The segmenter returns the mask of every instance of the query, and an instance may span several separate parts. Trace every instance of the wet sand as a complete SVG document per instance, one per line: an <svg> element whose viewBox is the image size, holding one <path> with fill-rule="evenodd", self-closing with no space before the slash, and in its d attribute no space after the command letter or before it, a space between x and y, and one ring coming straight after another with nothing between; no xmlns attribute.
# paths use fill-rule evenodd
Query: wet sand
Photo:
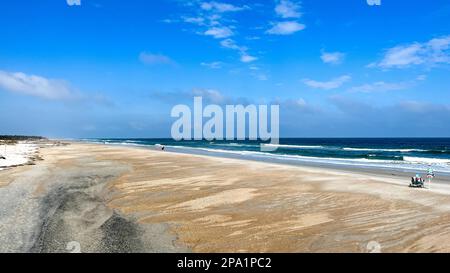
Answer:
<svg viewBox="0 0 450 273"><path fill-rule="evenodd" d="M136 148L77 143L71 145L41 149L40 156L44 159L33 166L24 166L0 172L0 252L66 252L67 242L79 242L82 252L328 252L369 252L371 244L379 245L382 252L450 252L450 185L434 183L432 190L412 189L408 187L409 181L406 177L368 174L320 168L289 166L231 159L179 154Z"/></svg>

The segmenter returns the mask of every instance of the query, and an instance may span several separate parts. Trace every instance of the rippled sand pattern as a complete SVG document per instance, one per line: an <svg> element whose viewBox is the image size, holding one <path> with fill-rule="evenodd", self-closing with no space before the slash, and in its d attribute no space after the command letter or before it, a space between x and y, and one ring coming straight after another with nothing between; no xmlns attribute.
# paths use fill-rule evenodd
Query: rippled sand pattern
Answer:
<svg viewBox="0 0 450 273"><path fill-rule="evenodd" d="M435 184L432 190L408 189L409 178L397 175L392 176L317 168L296 167L228 159L160 152L145 149L73 143L67 146L45 148L41 152L44 159L33 166L26 166L4 171L0 181L4 215L1 227L6 241L4 250L24 249L13 240L21 232L31 238L27 245L35 245L39 251L63 251L65 246L59 242L76 240L81 242L85 251L124 251L133 252L146 251L157 252L190 250L196 252L369 252L368 243L374 241L380 244L382 252L450 252L450 188L445 180ZM36 210L41 211L47 225L31 225L40 219L26 221L28 214L37 218ZM42 240L37 244L31 240L34 233L41 234ZM49 214L55 208L58 214Z"/></svg>
<svg viewBox="0 0 450 273"><path fill-rule="evenodd" d="M411 189L407 187L408 181L389 177L376 180L367 175L347 173L322 169L309 169L244 161L167 153L136 149L96 147L98 159L121 160L132 167L132 171L113 183L113 193L110 205L124 213L136 215L141 223L170 223L172 232L178 237L178 243L200 252L368 252L367 245L370 241L378 241L385 252L420 251L438 251L445 252L450 250L450 219L448 215L450 200L449 195Z"/></svg>

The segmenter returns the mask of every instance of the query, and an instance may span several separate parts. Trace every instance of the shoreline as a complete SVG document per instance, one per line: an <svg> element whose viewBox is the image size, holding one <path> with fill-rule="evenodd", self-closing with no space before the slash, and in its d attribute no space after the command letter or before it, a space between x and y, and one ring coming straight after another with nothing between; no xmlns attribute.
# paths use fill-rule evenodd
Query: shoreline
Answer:
<svg viewBox="0 0 450 273"><path fill-rule="evenodd" d="M446 148L439 146L440 141L449 141L450 139L435 138L423 147L421 143L416 143L419 139L412 138L409 144L414 146L390 146L384 147L375 145L381 145L388 143L389 139L379 138L366 142L362 139L341 139L345 142L325 139L314 142L299 139L290 144L283 144L277 145L282 151L271 153L261 152L257 144L244 142L230 143L200 141L196 143L182 143L167 139L106 139L80 140L89 143L148 148L164 145L167 151L192 154L196 154L230 158L244 159L262 162L279 163L296 166L322 167L323 168L344 169L378 172L405 174L419 174L426 175L430 166L434 169L434 173L438 176L450 178L450 159L435 154L440 153L447 154ZM322 152L335 154L319 156ZM437 156L423 155L419 153L430 153ZM290 152L300 148L299 152ZM349 148L357 146L361 148ZM248 147L246 148L235 148L237 147ZM224 147L234 147L229 149Z"/></svg>
<svg viewBox="0 0 450 273"><path fill-rule="evenodd" d="M367 243L374 241L379 242L383 252L450 252L450 189L445 183L437 184L430 190L408 188L409 181L397 176L386 176L321 168L292 166L244 160L156 151L149 149L75 142L41 149L43 160L34 165L18 167L3 171L0 186L1 208L1 252L66 252L66 244L73 241L79 242L82 252L256 252L368 252ZM22 242L17 242L16 238L29 238Z"/></svg>
<svg viewBox="0 0 450 273"><path fill-rule="evenodd" d="M360 168L352 166L342 166L313 164L315 163L302 165L302 163L290 164L283 162L260 160L252 158L237 157L215 154L192 153L175 150L169 150L165 149L164 153L170 153L189 156L195 156L208 159L229 160L235 161L242 164L251 163L259 163L270 166L289 167L293 170L308 171L313 171L317 173L329 173L335 175L351 175L364 176L382 183L389 183L394 185L407 186L411 183L410 178L416 174L412 172L408 173L397 170L385 170L374 168ZM433 180L431 189L425 188L411 190L426 191L442 194L450 195L450 175L448 176L439 176ZM126 147L132 149L140 149L159 152L160 151L149 146L118 145L120 147ZM114 147L117 147L117 145L111 144L94 144L95 145L102 145ZM92 144L89 142L80 142L87 144Z"/></svg>
<svg viewBox="0 0 450 273"><path fill-rule="evenodd" d="M370 175L374 175L374 178L402 178L405 183L409 185L411 177L415 176L416 172L412 170L411 171L395 169L387 169L371 167L361 167L350 165L321 164L312 162L304 162L292 163L288 161L276 160L268 160L242 156L235 156L222 153L195 152L194 150L184 149L174 149L166 148L164 152L185 155L189 155L210 158L229 159L247 162L251 162L284 166L289 166L302 169L327 170L349 174ZM94 143L87 141L71 141L67 141L67 142L109 146L112 147L125 147L135 149L142 149L152 151L159 151L159 150L149 145L140 145L112 144L110 143L106 144ZM448 193L450 194L450 174L442 173L438 173L437 177L433 180L432 184L439 184L448 185L449 189ZM421 174L425 176L427 166L425 166Z"/></svg>

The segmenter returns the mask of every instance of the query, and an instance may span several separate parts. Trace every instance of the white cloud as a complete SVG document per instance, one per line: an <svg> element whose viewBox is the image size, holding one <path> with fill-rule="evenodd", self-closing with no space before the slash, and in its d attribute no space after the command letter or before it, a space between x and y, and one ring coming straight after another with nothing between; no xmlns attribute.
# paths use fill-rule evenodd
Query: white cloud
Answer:
<svg viewBox="0 0 450 273"><path fill-rule="evenodd" d="M247 6L239 7L231 4L212 1L213 2L204 2L200 4L201 9L208 11L213 11L221 13L228 12L233 12L240 11L250 8Z"/></svg>
<svg viewBox="0 0 450 273"><path fill-rule="evenodd" d="M298 18L302 15L299 11L300 7L300 4L290 1L286 0L283 0L279 1L275 8L276 14L283 18Z"/></svg>
<svg viewBox="0 0 450 273"><path fill-rule="evenodd" d="M139 60L143 63L149 65L160 65L158 64L172 65L176 63L173 60L166 56L165 55L142 52L139 56Z"/></svg>
<svg viewBox="0 0 450 273"><path fill-rule="evenodd" d="M443 63L450 63L450 54L449 50L450 46L450 36L445 36L447 37L436 38L431 40L427 43L427 47L428 47L430 52L429 57L429 62L434 63L432 64Z"/></svg>
<svg viewBox="0 0 450 273"><path fill-rule="evenodd" d="M343 61L345 57L345 54L340 52L322 52L321 58L324 63L331 64L341 64Z"/></svg>
<svg viewBox="0 0 450 273"><path fill-rule="evenodd" d="M299 18L303 15L299 11L301 7L299 2L296 2L288 0L278 0L275 9L276 15L284 19L295 18ZM290 20L292 21L287 21L272 23L272 27L266 31L267 34L280 35L290 35L302 30L306 29L306 26L296 21Z"/></svg>
<svg viewBox="0 0 450 273"><path fill-rule="evenodd" d="M245 38L247 39L245 40L256 41L254 40L259 40L262 38L258 36L250 36Z"/></svg>
<svg viewBox="0 0 450 273"><path fill-rule="evenodd" d="M241 55L241 62L248 63L253 62L257 60L258 60L258 58L247 54L245 53Z"/></svg>
<svg viewBox="0 0 450 273"><path fill-rule="evenodd" d="M427 75L420 75L418 76L417 76L416 80L421 81L425 81L427 79Z"/></svg>
<svg viewBox="0 0 450 273"><path fill-rule="evenodd" d="M367 4L370 6L381 6L381 0L367 0Z"/></svg>
<svg viewBox="0 0 450 273"><path fill-rule="evenodd" d="M220 42L221 46L225 47L226 48L235 50L240 51L246 51L247 49L248 48L237 45L235 41L231 39L227 39Z"/></svg>
<svg viewBox="0 0 450 273"><path fill-rule="evenodd" d="M222 68L223 63L221 62L214 62L208 63L202 62L201 65L207 67L211 69L218 69Z"/></svg>
<svg viewBox="0 0 450 273"><path fill-rule="evenodd" d="M280 22L276 23L273 27L266 32L266 33L276 35L290 35L302 30L305 29L306 26L297 22L293 21L288 21L286 22Z"/></svg>
<svg viewBox="0 0 450 273"><path fill-rule="evenodd" d="M406 111L412 113L416 113L421 114L421 115L430 111L439 112L441 112L441 114L448 114L450 110L450 105L446 104L436 104L427 102L419 101L407 100L409 101L401 101L398 106L401 110ZM444 118L444 122L446 122L449 120L446 118Z"/></svg>
<svg viewBox="0 0 450 273"><path fill-rule="evenodd" d="M306 101L302 98L299 99L294 102L299 106L303 106L301 107L307 106L307 105Z"/></svg>
<svg viewBox="0 0 450 273"><path fill-rule="evenodd" d="M80 92L66 81L58 79L51 79L41 76L28 74L20 72L9 72L0 70L0 90L2 90L14 93L37 97L49 100L61 100L73 102L90 103L106 106L114 106L114 102L108 98L99 93L84 94Z"/></svg>
<svg viewBox="0 0 450 273"><path fill-rule="evenodd" d="M179 104L181 102L185 102L187 103L192 102L193 97L200 96L202 97L205 104L231 105L235 105L239 104L244 105L250 104L252 102L250 100L244 97L231 97L227 96L220 92L220 90L207 88L194 88L190 91L161 92L155 92L151 94L152 97L160 101L171 105L175 104Z"/></svg>
<svg viewBox="0 0 450 273"><path fill-rule="evenodd" d="M64 81L60 80L48 79L44 77L33 75L29 75L20 72L14 73L3 71L0 70L0 88L12 92L27 95L39 97L52 100L66 99L70 99L74 96L74 92L72 88Z"/></svg>
<svg viewBox="0 0 450 273"><path fill-rule="evenodd" d="M303 83L310 87L320 89L328 90L335 89L340 87L345 83L351 80L351 76L345 75L340 77L332 79L332 80L324 82L317 81L309 79L302 79Z"/></svg>
<svg viewBox="0 0 450 273"><path fill-rule="evenodd" d="M446 37L437 38L433 39L428 42L428 46L432 48L433 50L440 51L449 49L450 41L450 36L446 36Z"/></svg>
<svg viewBox="0 0 450 273"><path fill-rule="evenodd" d="M241 62L248 63L254 62L254 61L258 60L258 58L247 53L248 48L246 47L237 45L235 41L231 39L227 39L220 42L221 45L226 48L238 51L241 56L240 58Z"/></svg>
<svg viewBox="0 0 450 273"><path fill-rule="evenodd" d="M396 46L387 50L382 60L378 63L372 63L367 67L395 68L405 68L417 65L423 65L434 66L440 64L450 64L450 54L449 50L450 44L450 36L444 36L446 37L436 38L424 43L414 43L406 45L402 45Z"/></svg>
<svg viewBox="0 0 450 273"><path fill-rule="evenodd" d="M194 25L194 32L199 35L202 35L221 40L220 45L225 48L231 49L237 52L240 57L240 60L244 62L251 62L256 60L257 58L249 54L247 46L240 45L230 38L239 34L236 30L239 26L239 22L235 19L229 17L233 15L233 12L237 12L252 9L248 6L243 4L237 4L225 3L221 1L193 0L195 1L178 1L183 2L184 6L189 6L193 13L181 17L180 22ZM205 62L203 66L209 66Z"/></svg>
<svg viewBox="0 0 450 273"><path fill-rule="evenodd" d="M263 81L267 81L269 79L267 75L266 74L262 74L263 73L259 74L254 74L254 77L258 80Z"/></svg>
<svg viewBox="0 0 450 273"><path fill-rule="evenodd" d="M204 32L204 35L211 36L212 36L217 39L226 38L234 35L233 31L230 28L226 27L213 27Z"/></svg>
<svg viewBox="0 0 450 273"><path fill-rule="evenodd" d="M422 49L422 45L418 44L412 44L414 45L403 46L399 46L389 49L386 54L383 60L379 64L379 66L384 68L397 67L406 67L412 65L416 65L424 63L425 61L421 53Z"/></svg>
<svg viewBox="0 0 450 273"><path fill-rule="evenodd" d="M221 104L225 102L226 98L225 97L220 91L213 89L201 89L197 88L192 90L191 95L192 97L196 96L200 96L204 98L203 99L209 103Z"/></svg>
<svg viewBox="0 0 450 273"><path fill-rule="evenodd" d="M393 91L402 90L406 89L412 86L412 82L387 83L389 82L380 81L373 83L369 84L365 84L358 86L353 87L348 90L351 92L358 92L365 93L382 92Z"/></svg>
<svg viewBox="0 0 450 273"><path fill-rule="evenodd" d="M184 17L182 18L184 22L189 23L196 24L201 26L205 25L205 19L201 17Z"/></svg>
<svg viewBox="0 0 450 273"><path fill-rule="evenodd" d="M178 22L177 20L169 19L164 19L160 21L167 24L170 24Z"/></svg>
<svg viewBox="0 0 450 273"><path fill-rule="evenodd" d="M81 0L66 0L66 3L70 6L81 6Z"/></svg>

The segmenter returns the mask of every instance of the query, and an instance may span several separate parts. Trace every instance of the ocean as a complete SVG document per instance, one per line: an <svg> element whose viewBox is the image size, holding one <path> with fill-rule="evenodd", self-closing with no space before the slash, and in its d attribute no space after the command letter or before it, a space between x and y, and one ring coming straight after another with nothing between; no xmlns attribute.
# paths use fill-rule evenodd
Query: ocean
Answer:
<svg viewBox="0 0 450 273"><path fill-rule="evenodd" d="M236 158L240 158L298 165L312 165L393 170L411 173L422 173L431 167L435 172L450 175L450 138L285 138L281 139L276 151L270 152L260 152L260 141L182 141L178 142L171 139L108 139L82 139L86 141L107 144L137 146L153 148L157 145L164 145L168 151L222 156Z"/></svg>

